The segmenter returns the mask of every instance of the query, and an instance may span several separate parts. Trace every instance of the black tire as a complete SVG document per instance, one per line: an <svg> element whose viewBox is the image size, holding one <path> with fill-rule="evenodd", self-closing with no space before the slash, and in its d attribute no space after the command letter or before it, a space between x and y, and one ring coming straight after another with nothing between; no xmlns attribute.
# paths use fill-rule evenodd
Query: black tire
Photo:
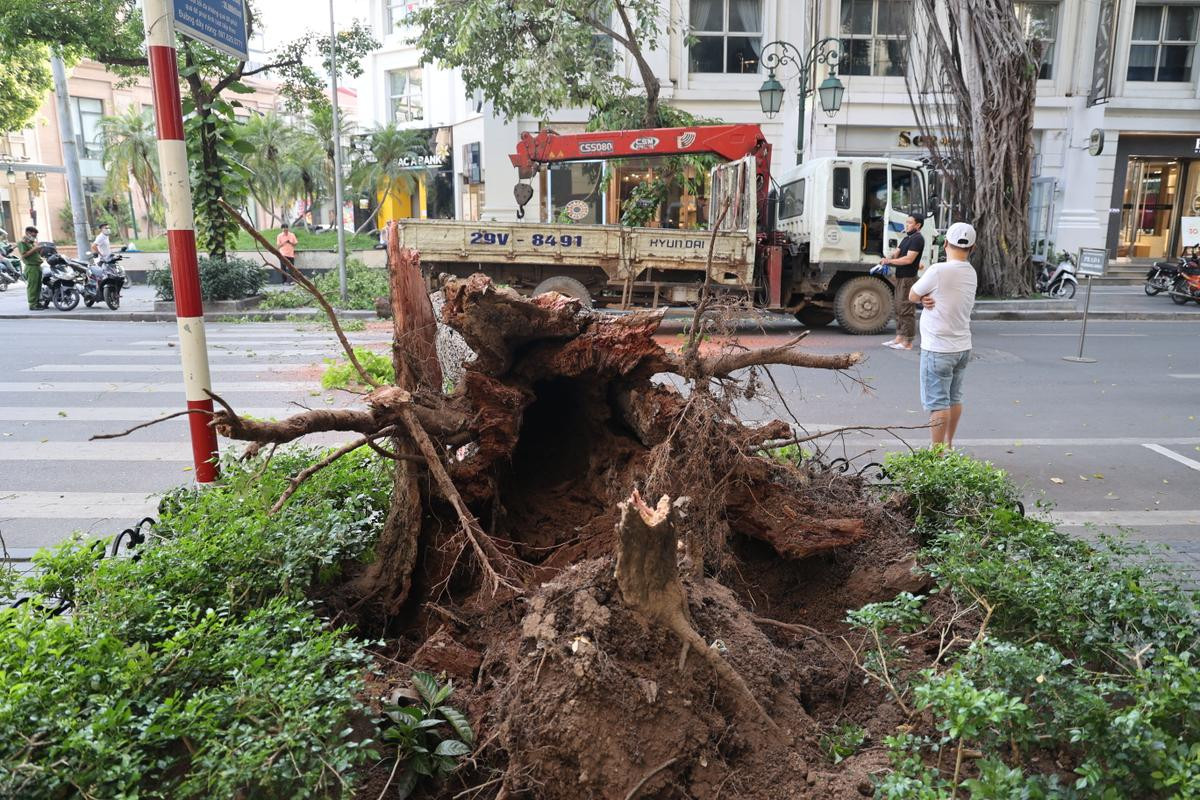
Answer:
<svg viewBox="0 0 1200 800"><path fill-rule="evenodd" d="M810 305L803 308L795 314L796 319L808 328L818 328L826 326L833 322L835 318L835 313L831 309Z"/></svg>
<svg viewBox="0 0 1200 800"><path fill-rule="evenodd" d="M1178 305L1185 305L1191 299L1187 293L1186 282L1182 279L1178 279L1175 283L1172 289L1171 300Z"/></svg>
<svg viewBox="0 0 1200 800"><path fill-rule="evenodd" d="M85 297L83 300L84 305L89 308L93 306L95 302L95 298Z"/></svg>
<svg viewBox="0 0 1200 800"><path fill-rule="evenodd" d="M120 292L118 288L110 284L104 287L103 293L104 301L110 310L118 310L120 305Z"/></svg>
<svg viewBox="0 0 1200 800"><path fill-rule="evenodd" d="M1051 296L1055 299L1073 299L1076 292L1076 285L1073 281L1061 280L1051 287Z"/></svg>
<svg viewBox="0 0 1200 800"><path fill-rule="evenodd" d="M1162 290L1160 287L1154 286L1148 281L1144 285L1144 291L1146 295L1150 296L1154 296L1160 293Z"/></svg>
<svg viewBox="0 0 1200 800"><path fill-rule="evenodd" d="M838 289L834 301L835 318L842 329L855 335L874 335L883 332L892 316L893 301L891 286L880 279L870 276L859 276L849 280Z"/></svg>
<svg viewBox="0 0 1200 800"><path fill-rule="evenodd" d="M64 287L55 293L52 302L56 309L63 312L67 312L72 310L78 305L80 298L79 293L72 287Z"/></svg>
<svg viewBox="0 0 1200 800"><path fill-rule="evenodd" d="M536 286L532 293L534 296L553 291L579 300L584 308L591 309L593 305L592 299L586 287L579 281L573 278L565 276L554 276L544 280Z"/></svg>

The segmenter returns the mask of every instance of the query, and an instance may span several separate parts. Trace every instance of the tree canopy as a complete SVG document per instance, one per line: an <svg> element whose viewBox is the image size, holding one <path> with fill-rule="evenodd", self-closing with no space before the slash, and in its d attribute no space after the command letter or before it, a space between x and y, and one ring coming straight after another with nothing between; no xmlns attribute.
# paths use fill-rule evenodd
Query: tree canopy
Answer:
<svg viewBox="0 0 1200 800"><path fill-rule="evenodd" d="M20 130L29 122L39 107L45 95L43 87L52 81L48 63L49 59L45 47L37 44L26 44L7 50L0 62L0 133Z"/></svg>
<svg viewBox="0 0 1200 800"><path fill-rule="evenodd" d="M485 0L438 0L412 13L406 21L420 30L413 42L423 51L425 61L460 69L468 91L480 91L498 112L510 118L522 114L540 116L563 106L601 107L634 89L634 83L614 74L618 46L628 54L639 72L646 96L645 125L657 124L659 81L645 58L645 51L656 49L660 33L666 28L658 0L561 0L552 4L539 0L511 0L503 4Z"/></svg>

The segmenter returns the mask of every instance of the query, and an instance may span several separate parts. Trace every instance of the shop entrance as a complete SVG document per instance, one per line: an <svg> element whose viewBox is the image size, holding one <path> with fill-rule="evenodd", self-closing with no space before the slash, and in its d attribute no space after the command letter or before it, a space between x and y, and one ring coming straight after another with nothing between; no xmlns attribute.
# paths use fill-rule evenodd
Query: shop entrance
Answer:
<svg viewBox="0 0 1200 800"><path fill-rule="evenodd" d="M1181 249L1180 217L1192 215L1191 206L1200 199L1200 160L1170 159L1131 156L1128 160L1121 209L1121 221L1116 255L1121 258L1154 260L1175 257Z"/></svg>

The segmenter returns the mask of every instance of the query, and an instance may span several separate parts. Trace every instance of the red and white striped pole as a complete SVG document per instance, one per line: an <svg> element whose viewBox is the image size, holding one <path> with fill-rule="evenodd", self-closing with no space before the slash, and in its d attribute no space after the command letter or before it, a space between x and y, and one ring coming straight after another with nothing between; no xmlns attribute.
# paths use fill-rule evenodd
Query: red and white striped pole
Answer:
<svg viewBox="0 0 1200 800"><path fill-rule="evenodd" d="M185 141L174 30L167 0L143 0L143 11L155 106L161 179L164 194L168 247L174 291L187 409L211 412L188 414L196 481L201 484L212 483L217 477L218 444L214 430L210 426L213 401L207 392L211 386L200 285L188 162Z"/></svg>

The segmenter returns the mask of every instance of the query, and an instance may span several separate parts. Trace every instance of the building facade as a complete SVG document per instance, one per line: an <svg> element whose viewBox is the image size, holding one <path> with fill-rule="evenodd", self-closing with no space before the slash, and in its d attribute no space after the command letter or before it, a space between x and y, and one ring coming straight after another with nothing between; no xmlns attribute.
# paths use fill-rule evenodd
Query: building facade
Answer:
<svg viewBox="0 0 1200 800"><path fill-rule="evenodd" d="M1042 44L1034 122L1034 198L1044 241L1058 250L1103 246L1119 261L1173 256L1184 246L1190 221L1200 216L1200 0L1022 0L1016 10L1027 36ZM910 39L930 22L914 21L911 0L662 0L666 31L648 56L661 81L663 101L700 116L760 124L773 146L773 170L777 174L804 156L881 155L915 158L925 155L906 84ZM520 133L546 126L564 132L584 127L586 111L565 108L544 119L499 119L485 102L468 95L457 73L421 63L401 20L424 0L370 0L368 12L383 44L366 62L359 84L360 117L366 126L392 123L424 130L447 145L446 159L435 170L423 169L408 198L389 207L392 215L418 217L453 215L465 219L514 219L517 207L511 193L518 176L508 160ZM803 49L828 36L840 41L843 54L836 70L846 89L841 109L830 118L810 98L803 122L796 118L797 79L792 77L783 109L774 120L764 117L757 94L765 76L761 62L764 45L779 39ZM613 222L627 184L636 184L653 165L617 161L607 171L597 162L555 168L534 184L531 218L555 220L569 200L583 200L591 222ZM704 216L695 198L673 198L660 223L686 225ZM623 62L624 76L637 82L637 71ZM799 127L804 125L804 153L797 152ZM826 67L819 67L815 82L825 78Z"/></svg>
<svg viewBox="0 0 1200 800"><path fill-rule="evenodd" d="M9 236L20 236L25 225L36 225L43 240L55 240L69 249L74 241L69 219L70 203L65 175L56 96L50 91L26 129L0 137L0 162L12 163L11 174L0 175L0 224ZM67 82L72 126L78 152L89 231L94 230L102 216L101 198L105 193L106 176L99 132L101 117L119 115L132 106L153 117L153 92L148 76L128 81L114 74L98 63L84 59L69 70ZM279 102L276 83L247 77L243 82L252 92L236 96L242 105L235 113L240 117L277 110ZM135 187L125 199L134 211L130 234L147 235L148 229L160 234L163 228L147 218L147 211L139 191ZM350 90L342 101L352 106L353 94Z"/></svg>

